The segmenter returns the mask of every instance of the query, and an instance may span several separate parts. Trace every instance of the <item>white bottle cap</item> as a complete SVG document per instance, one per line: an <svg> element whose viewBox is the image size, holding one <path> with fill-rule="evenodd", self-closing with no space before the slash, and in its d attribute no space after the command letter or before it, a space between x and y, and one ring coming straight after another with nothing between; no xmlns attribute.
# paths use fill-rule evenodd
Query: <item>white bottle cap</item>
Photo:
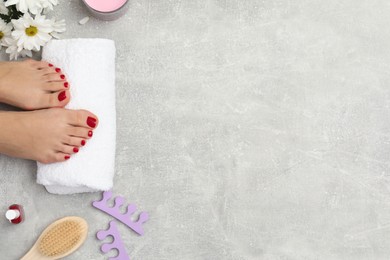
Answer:
<svg viewBox="0 0 390 260"><path fill-rule="evenodd" d="M5 213L6 218L10 221L15 219L19 217L20 216L20 212L18 210L14 210L10 209L12 210L7 210L6 215Z"/></svg>

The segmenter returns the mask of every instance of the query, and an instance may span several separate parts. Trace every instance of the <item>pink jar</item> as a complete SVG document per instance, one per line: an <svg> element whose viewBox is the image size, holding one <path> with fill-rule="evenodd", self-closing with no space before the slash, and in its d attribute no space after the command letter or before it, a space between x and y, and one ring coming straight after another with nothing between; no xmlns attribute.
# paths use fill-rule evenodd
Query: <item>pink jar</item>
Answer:
<svg viewBox="0 0 390 260"><path fill-rule="evenodd" d="M127 10L129 5L128 0L83 0L83 1L87 8L92 14L95 17L102 20L113 20L117 19L124 14Z"/></svg>

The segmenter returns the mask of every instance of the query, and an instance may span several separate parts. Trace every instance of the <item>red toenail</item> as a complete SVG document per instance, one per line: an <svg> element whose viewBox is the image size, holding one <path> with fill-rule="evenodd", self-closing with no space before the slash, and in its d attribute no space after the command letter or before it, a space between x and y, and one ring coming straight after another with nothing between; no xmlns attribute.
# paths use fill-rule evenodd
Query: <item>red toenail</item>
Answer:
<svg viewBox="0 0 390 260"><path fill-rule="evenodd" d="M84 140L83 141L82 139L81 144L83 147L86 143L86 141Z"/></svg>
<svg viewBox="0 0 390 260"><path fill-rule="evenodd" d="M97 127L96 126L96 119L92 117L88 117L87 120L88 127L89 126L93 128Z"/></svg>
<svg viewBox="0 0 390 260"><path fill-rule="evenodd" d="M53 64L49 63L48 65L49 67L53 67Z"/></svg>
<svg viewBox="0 0 390 260"><path fill-rule="evenodd" d="M69 83L67 82L64 83L65 88L68 88L69 87Z"/></svg>
<svg viewBox="0 0 390 260"><path fill-rule="evenodd" d="M56 68L55 70L58 74L61 70L60 68Z"/></svg>
<svg viewBox="0 0 390 260"><path fill-rule="evenodd" d="M69 156L66 156L64 157L66 161L67 160L71 157Z"/></svg>
<svg viewBox="0 0 390 260"><path fill-rule="evenodd" d="M61 74L60 77L61 79L65 79L65 75Z"/></svg>
<svg viewBox="0 0 390 260"><path fill-rule="evenodd" d="M93 136L93 132L91 131L89 131L88 134L89 137L92 137Z"/></svg>
<svg viewBox="0 0 390 260"><path fill-rule="evenodd" d="M64 101L62 100L66 99L66 91L63 91L59 93L58 98L59 101Z"/></svg>
<svg viewBox="0 0 390 260"><path fill-rule="evenodd" d="M76 153L80 150L76 147L74 147L73 150L74 153Z"/></svg>

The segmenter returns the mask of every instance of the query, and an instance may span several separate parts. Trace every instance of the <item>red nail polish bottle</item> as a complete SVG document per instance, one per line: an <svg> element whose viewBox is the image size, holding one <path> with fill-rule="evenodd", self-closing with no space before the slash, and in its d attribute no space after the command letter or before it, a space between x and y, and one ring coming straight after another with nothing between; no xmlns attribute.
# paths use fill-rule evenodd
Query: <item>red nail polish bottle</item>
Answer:
<svg viewBox="0 0 390 260"><path fill-rule="evenodd" d="M24 213L22 205L14 204L10 206L9 207L5 215L8 220L13 224L18 224L24 221Z"/></svg>

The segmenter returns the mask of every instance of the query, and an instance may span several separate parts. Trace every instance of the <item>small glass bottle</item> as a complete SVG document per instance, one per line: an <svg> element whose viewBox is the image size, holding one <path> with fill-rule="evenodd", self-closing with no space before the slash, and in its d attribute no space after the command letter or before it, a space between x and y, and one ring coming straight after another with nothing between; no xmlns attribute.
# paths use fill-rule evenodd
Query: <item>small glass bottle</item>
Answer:
<svg viewBox="0 0 390 260"><path fill-rule="evenodd" d="M9 207L5 215L8 220L13 224L18 224L24 221L24 214L22 206L17 204L14 204L10 206Z"/></svg>

